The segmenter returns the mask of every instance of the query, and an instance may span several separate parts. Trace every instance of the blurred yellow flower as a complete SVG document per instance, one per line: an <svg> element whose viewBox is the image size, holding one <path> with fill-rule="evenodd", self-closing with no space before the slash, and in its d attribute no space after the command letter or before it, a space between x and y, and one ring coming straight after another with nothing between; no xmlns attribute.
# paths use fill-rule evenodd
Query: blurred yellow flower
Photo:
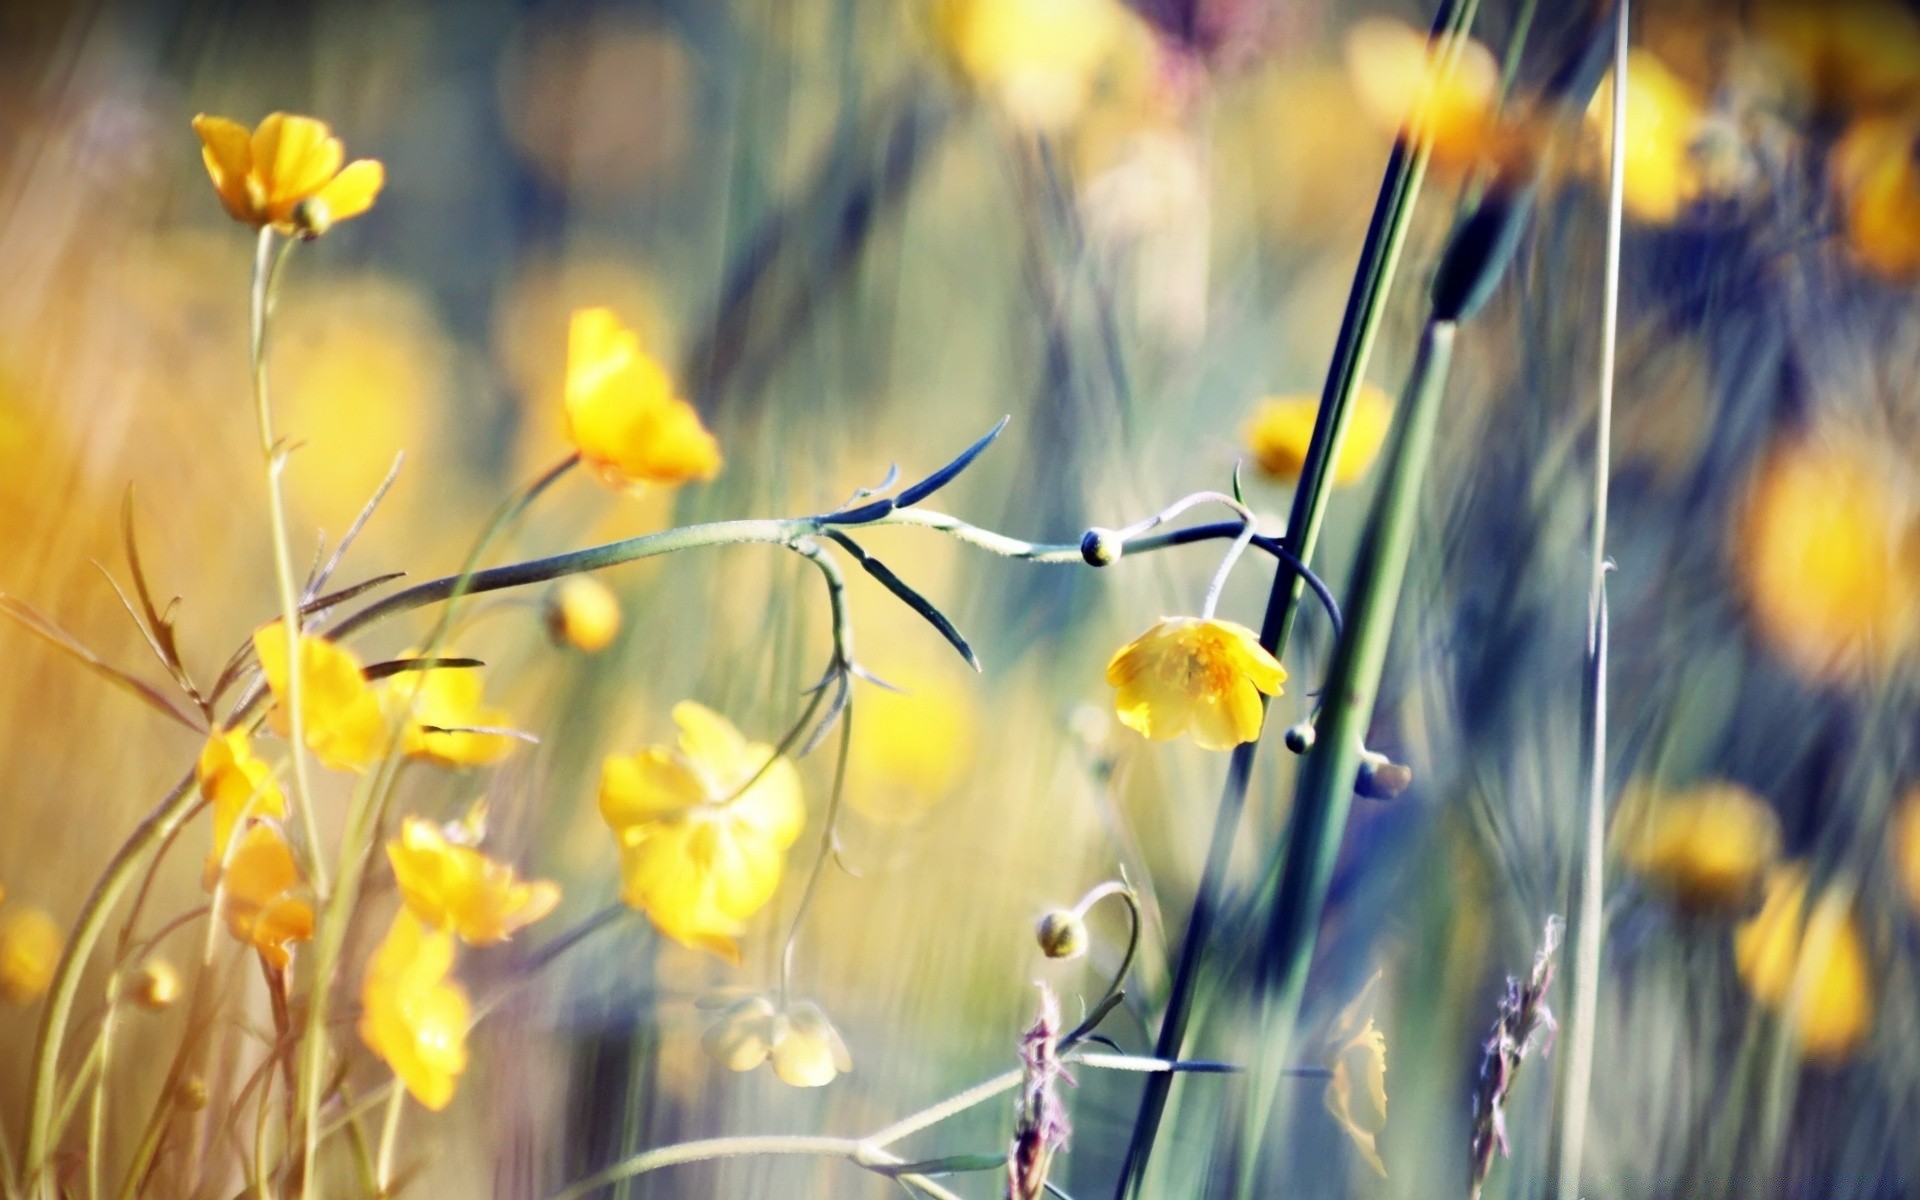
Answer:
<svg viewBox="0 0 1920 1200"><path fill-rule="evenodd" d="M1701 909L1734 907L1755 895L1762 876L1778 856L1781 840L1778 820L1770 805L1747 789L1729 781L1709 781L1681 791L1661 793L1643 787L1628 790L1615 817L1614 840L1618 854L1630 868L1685 907Z"/></svg>
<svg viewBox="0 0 1920 1200"><path fill-rule="evenodd" d="M1854 257L1868 269L1888 278L1903 280L1920 273L1920 161L1920 115L1885 116L1868 114L1854 121L1836 145L1830 161L1833 186L1840 200L1847 243Z"/></svg>
<svg viewBox="0 0 1920 1200"><path fill-rule="evenodd" d="M38 998L49 986L63 947L63 936L59 927L48 914L37 907L15 904L0 911L0 997L14 1004L26 1004Z"/></svg>
<svg viewBox="0 0 1920 1200"><path fill-rule="evenodd" d="M671 485L714 478L722 467L718 445L691 404L677 395L665 367L641 348L637 335L622 326L611 308L577 309L570 323L565 400L569 436L587 467L612 488L628 490L650 482Z"/></svg>
<svg viewBox="0 0 1920 1200"><path fill-rule="evenodd" d="M1871 981L1865 947L1847 897L1837 889L1828 889L1808 908L1808 873L1804 864L1792 863L1775 868L1766 878L1764 907L1735 932L1734 948L1737 971L1757 1000L1791 1021L1802 1054L1815 1060L1838 1061L1850 1054L1869 1031L1873 1016Z"/></svg>
<svg viewBox="0 0 1920 1200"><path fill-rule="evenodd" d="M201 794L210 804L213 815L213 841L207 864L209 885L219 869L235 827L245 818L254 816L279 817L286 815L286 800L269 764L254 755L245 729L212 732L197 762L196 775Z"/></svg>
<svg viewBox="0 0 1920 1200"><path fill-rule="evenodd" d="M181 994L182 983L177 969L164 959L153 959L144 964L132 983L129 993L135 1004L149 1011L161 1011L171 1006Z"/></svg>
<svg viewBox="0 0 1920 1200"><path fill-rule="evenodd" d="M1893 852L1897 876L1911 904L1920 912L1920 786L1909 790L1895 809L1893 821Z"/></svg>
<svg viewBox="0 0 1920 1200"><path fill-rule="evenodd" d="M1776 52L1776 69L1806 91L1816 105L1831 111L1896 105L1920 95L1920 17L1898 0L1761 0L1750 12L1755 35Z"/></svg>
<svg viewBox="0 0 1920 1200"><path fill-rule="evenodd" d="M624 901L647 915L665 937L738 961L737 939L746 921L772 898L782 873L785 853L804 825L805 812L799 776L792 762L765 744L749 743L725 718L691 701L677 704L672 713L680 732L677 748L652 747L629 757L609 756L604 763L599 792L599 808L621 846Z"/></svg>
<svg viewBox="0 0 1920 1200"><path fill-rule="evenodd" d="M484 682L477 667L448 667L402 672L391 678L385 699L392 712L411 711L402 736L402 749L408 756L451 767L481 766L498 762L514 749L515 739L503 733L479 732L475 730L510 728L511 716L503 709L483 704Z"/></svg>
<svg viewBox="0 0 1920 1200"><path fill-rule="evenodd" d="M1499 119L1500 68L1489 48L1470 38L1430 40L1427 33L1392 18L1372 17L1355 22L1346 36L1345 59L1364 114L1384 131L1411 141L1431 137L1433 167L1452 174L1462 173L1500 153L1508 136Z"/></svg>
<svg viewBox="0 0 1920 1200"><path fill-rule="evenodd" d="M338 770L360 770L384 754L388 728L378 693L366 682L360 662L351 651L319 635L302 633L299 638L303 740L325 766ZM284 737L288 734L287 691L291 678L285 622L272 622L256 631L252 641L276 703L268 716L271 726Z"/></svg>
<svg viewBox="0 0 1920 1200"><path fill-rule="evenodd" d="M618 634L622 618L619 600L610 588L599 580L588 575L575 575L559 583L548 595L545 610L547 628L554 643L590 654L604 650Z"/></svg>
<svg viewBox="0 0 1920 1200"><path fill-rule="evenodd" d="M905 693L876 692L862 702L859 727L850 748L845 793L849 804L869 819L882 822L908 822L924 816L953 790L972 763L978 721L973 693L947 675L927 670L909 679L893 679L908 689Z"/></svg>
<svg viewBox="0 0 1920 1200"><path fill-rule="evenodd" d="M1131 15L1115 0L940 0L934 14L940 43L955 71L1017 124L1037 130L1058 130L1072 123L1088 105L1102 71L1114 65L1134 27Z"/></svg>
<svg viewBox="0 0 1920 1200"><path fill-rule="evenodd" d="M467 994L449 978L456 950L451 933L426 928L406 909L401 910L369 963L362 990L363 1009L358 1028L362 1041L386 1062L411 1095L427 1109L441 1111L451 1102L457 1078L468 1065L467 1038L471 1013Z"/></svg>
<svg viewBox="0 0 1920 1200"><path fill-rule="evenodd" d="M1920 539L1915 538L1915 510L1885 452L1861 439L1805 438L1783 441L1762 462L1735 530L1735 558L1750 616L1765 639L1792 665L1815 678L1848 677L1870 667L1883 667L1911 649L1920 630Z"/></svg>
<svg viewBox="0 0 1920 1200"><path fill-rule="evenodd" d="M1624 207L1635 217L1651 224L1669 224L1703 195L1704 185L1694 148L1704 129L1705 112L1691 87L1648 50L1636 47L1629 52L1623 187ZM1598 142L1599 152L1596 168L1602 181L1606 180L1612 140L1612 78L1610 73L1596 92L1585 117Z"/></svg>
<svg viewBox="0 0 1920 1200"><path fill-rule="evenodd" d="M1262 471L1278 481L1297 481L1302 473L1320 401L1317 396L1298 395L1268 398L1262 402L1243 429L1243 439ZM1353 396L1351 415L1332 471L1335 487L1354 483L1364 476L1383 446L1395 411L1392 399L1378 386L1365 382Z"/></svg>
<svg viewBox="0 0 1920 1200"><path fill-rule="evenodd" d="M1388 1174L1378 1152L1377 1140L1385 1127L1387 1115L1386 1071L1386 1046L1384 1036L1376 1024L1377 990L1382 976L1376 972L1359 994L1337 1017L1330 1034L1330 1047L1326 1062L1331 1076L1323 1097L1327 1110L1354 1143L1370 1166L1383 1178Z"/></svg>
<svg viewBox="0 0 1920 1200"><path fill-rule="evenodd" d="M1190 731L1197 746L1221 751L1258 737L1264 715L1260 695L1278 696L1287 672L1249 629L1230 621L1169 616L1117 652L1107 665L1106 678L1117 690L1116 711L1121 722L1152 740L1169 739Z"/></svg>
<svg viewBox="0 0 1920 1200"><path fill-rule="evenodd" d="M250 824L229 856L223 879L222 909L232 936L255 947L267 964L283 970L290 961L289 943L310 940L314 926L314 914L310 903L297 894L303 884L292 852L274 824L262 821Z"/></svg>
<svg viewBox="0 0 1920 1200"><path fill-rule="evenodd" d="M755 993L727 1006L704 1032L703 1046L709 1056L726 1068L741 1073L770 1060L777 1079L795 1088L821 1087L853 1068L845 1042L821 1009L809 1000L792 1003L782 1009L767 997Z"/></svg>
<svg viewBox="0 0 1920 1200"><path fill-rule="evenodd" d="M258 227L270 225L284 235L318 236L337 222L359 215L370 207L385 181L382 163L365 158L342 167L343 147L325 123L310 117L276 112L267 116L251 134L242 125L225 118L200 114L192 122L202 143L204 161L221 201L236 220Z"/></svg>
<svg viewBox="0 0 1920 1200"><path fill-rule="evenodd" d="M489 945L507 940L515 931L549 914L562 896L558 885L545 881L520 881L511 865L494 860L471 846L451 842L434 823L410 816L403 821L400 835L388 844L387 851L402 898L414 917L429 928L450 930L469 945Z"/></svg>

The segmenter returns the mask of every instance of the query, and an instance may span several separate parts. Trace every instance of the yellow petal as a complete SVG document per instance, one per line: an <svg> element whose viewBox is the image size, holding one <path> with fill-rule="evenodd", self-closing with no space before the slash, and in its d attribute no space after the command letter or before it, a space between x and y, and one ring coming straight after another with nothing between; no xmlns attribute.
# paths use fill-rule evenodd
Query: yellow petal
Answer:
<svg viewBox="0 0 1920 1200"><path fill-rule="evenodd" d="M265 188L268 217L277 224L288 221L295 205L314 194L339 171L344 155L340 142L331 136L328 125L311 117L274 112L263 121L252 138L253 169Z"/></svg>
<svg viewBox="0 0 1920 1200"><path fill-rule="evenodd" d="M663 749L653 748L632 756L610 756L604 760L599 793L599 807L603 818L616 833L671 818L707 799L704 782L692 768Z"/></svg>
<svg viewBox="0 0 1920 1200"><path fill-rule="evenodd" d="M0 912L0 997L14 1004L25 1004L39 997L50 985L62 948L63 938L59 927L48 914L35 907L16 904Z"/></svg>
<svg viewBox="0 0 1920 1200"><path fill-rule="evenodd" d="M384 185L384 165L377 160L363 159L349 164L313 194L312 199L323 205L328 221L335 223L360 215L371 207Z"/></svg>
<svg viewBox="0 0 1920 1200"><path fill-rule="evenodd" d="M447 978L454 959L453 939L446 933L427 929L403 908L369 964L362 991L362 1015L358 1027L362 1040L387 1063L418 1102L432 1110L442 1110L452 1100L457 1078L467 1066L467 1033L472 1017L465 991Z"/></svg>
<svg viewBox="0 0 1920 1200"><path fill-rule="evenodd" d="M806 1001L793 1006L782 1018L772 1047L771 1056L774 1073L781 1081L793 1087L808 1088L823 1086L852 1067L850 1057L840 1036L817 1006Z"/></svg>
<svg viewBox="0 0 1920 1200"><path fill-rule="evenodd" d="M226 118L200 114L193 119L193 128L202 143L204 161L217 193L230 215L241 221L257 224L264 223L264 217L250 201L248 182L252 166L250 135L244 127Z"/></svg>
<svg viewBox="0 0 1920 1200"><path fill-rule="evenodd" d="M1809 1058L1835 1062L1848 1056L1870 1030L1873 1015L1872 984L1863 940L1845 895L1831 888L1807 907L1808 875L1803 865L1791 864L1777 868L1769 875L1763 909L1736 931L1734 942L1736 968L1758 1001L1788 1018L1793 1027L1800 1051Z"/></svg>

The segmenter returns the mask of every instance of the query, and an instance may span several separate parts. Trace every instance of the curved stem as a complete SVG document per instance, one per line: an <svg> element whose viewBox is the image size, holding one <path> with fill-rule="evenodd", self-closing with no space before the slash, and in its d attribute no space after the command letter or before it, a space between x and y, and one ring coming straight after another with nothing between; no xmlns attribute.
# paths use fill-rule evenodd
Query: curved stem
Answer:
<svg viewBox="0 0 1920 1200"><path fill-rule="evenodd" d="M1069 1049L1092 1034L1094 1030L1121 994L1136 957L1142 933L1142 914L1138 898L1130 886L1122 881L1109 881L1091 890L1075 907L1074 914L1082 917L1100 900L1113 895L1121 896L1127 906L1130 922L1128 942L1121 961L1100 1001L1095 1004L1081 1023L1059 1040L1061 1049Z"/></svg>

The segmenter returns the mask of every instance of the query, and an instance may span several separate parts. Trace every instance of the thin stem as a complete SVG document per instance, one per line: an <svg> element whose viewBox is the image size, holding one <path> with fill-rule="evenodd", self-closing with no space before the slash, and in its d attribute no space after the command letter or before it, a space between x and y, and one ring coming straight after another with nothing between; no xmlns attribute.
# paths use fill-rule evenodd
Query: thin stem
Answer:
<svg viewBox="0 0 1920 1200"><path fill-rule="evenodd" d="M407 1092L403 1087L395 1085L390 1090L380 1137L375 1168L376 1194L381 1197L387 1196L392 1178L392 1165L402 1113Z"/></svg>
<svg viewBox="0 0 1920 1200"><path fill-rule="evenodd" d="M112 1035L117 1021L123 976L117 969L109 979L107 989L107 1003L97 1041L98 1060L93 1083L89 1119L86 1158L87 1197L91 1200L100 1200L102 1195L100 1179L105 1130L106 1082L111 1056Z"/></svg>
<svg viewBox="0 0 1920 1200"><path fill-rule="evenodd" d="M1109 881L1091 890L1072 910L1076 917L1082 917L1100 900L1110 896L1120 896L1127 908L1130 920L1128 941L1121 961L1100 1000L1089 1010L1089 1014L1080 1024L1060 1039L1059 1046L1068 1050L1091 1035L1114 1001L1121 995L1136 957L1142 933L1142 913L1138 897L1129 885L1120 881Z"/></svg>

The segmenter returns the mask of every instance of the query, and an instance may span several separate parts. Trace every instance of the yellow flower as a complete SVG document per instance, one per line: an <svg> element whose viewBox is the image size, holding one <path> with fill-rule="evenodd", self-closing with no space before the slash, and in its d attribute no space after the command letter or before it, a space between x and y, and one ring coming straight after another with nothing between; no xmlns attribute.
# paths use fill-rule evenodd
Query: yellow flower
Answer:
<svg viewBox="0 0 1920 1200"><path fill-rule="evenodd" d="M337 770L358 770L381 758L387 739L387 722L377 692L366 682L360 661L347 649L318 635L302 633L299 638L303 739L324 765ZM287 691L290 681L288 643L283 622L273 622L257 630L252 641L276 703L269 717L272 727L284 736L288 734Z"/></svg>
<svg viewBox="0 0 1920 1200"><path fill-rule="evenodd" d="M431 928L451 930L471 946L504 942L517 930L549 914L560 901L560 887L548 881L520 881L511 865L493 860L471 846L451 843L435 825L420 818L405 818L400 834L386 848L402 898L414 917Z"/></svg>
<svg viewBox="0 0 1920 1200"><path fill-rule="evenodd" d="M362 1013L358 1028L363 1042L385 1061L416 1100L430 1110L441 1111L451 1102L456 1080L468 1064L467 1039L471 1010L465 991L449 978L456 951L452 934L425 927L405 908L400 911L369 964L362 989Z"/></svg>
<svg viewBox="0 0 1920 1200"><path fill-rule="evenodd" d="M203 145L203 158L220 199L234 219L256 227L271 225L283 235L318 236L333 224L361 214L370 207L385 181L382 163L364 158L342 167L343 147L325 123L310 117L275 112L266 117L252 134L233 120L202 114L195 117L192 124Z"/></svg>
<svg viewBox="0 0 1920 1200"><path fill-rule="evenodd" d="M59 927L48 914L36 907L16 904L0 912L0 997L14 1004L27 1004L42 995L49 986L63 946L63 938Z"/></svg>
<svg viewBox="0 0 1920 1200"><path fill-rule="evenodd" d="M565 405L569 436L584 462L605 484L628 491L650 482L671 485L715 478L722 462L718 446L692 406L676 394L666 368L641 348L637 335L622 326L611 308L586 308L573 312L569 334Z"/></svg>
<svg viewBox="0 0 1920 1200"><path fill-rule="evenodd" d="M1898 281L1920 274L1920 165L1915 164L1916 146L1920 144L1920 116L1910 114L1896 117L1869 114L1853 122L1835 147L1830 161L1833 186L1841 201L1844 229L1850 251L1869 270Z"/></svg>
<svg viewBox="0 0 1920 1200"><path fill-rule="evenodd" d="M1297 481L1303 470L1319 405L1318 396L1295 395L1269 398L1261 403L1243 430L1243 438L1261 471L1278 481ZM1332 480L1335 486L1351 485L1365 475L1385 442L1395 408L1390 397L1375 384L1363 384L1353 397L1351 415L1334 464Z"/></svg>
<svg viewBox="0 0 1920 1200"><path fill-rule="evenodd" d="M1196 744L1206 749L1223 750L1258 737L1263 716L1260 694L1279 695L1287 672L1249 629L1230 621L1169 616L1117 652L1107 665L1106 678L1117 690L1116 711L1121 722L1152 740L1169 739L1190 731Z"/></svg>
<svg viewBox="0 0 1920 1200"><path fill-rule="evenodd" d="M132 982L129 993L135 1004L150 1011L161 1011L171 1006L180 996L182 985L178 971L167 960L155 959L145 963Z"/></svg>
<svg viewBox="0 0 1920 1200"><path fill-rule="evenodd" d="M846 783L847 802L869 819L882 822L910 822L925 815L954 789L972 761L977 721L972 693L946 675L927 672L910 680L895 679L910 689L905 694L888 692L874 695L863 701L859 729L850 749Z"/></svg>
<svg viewBox="0 0 1920 1200"><path fill-rule="evenodd" d="M1366 18L1355 23L1347 35L1345 56L1350 77L1365 115L1383 130L1410 141L1431 137L1433 166L1448 174L1461 174L1498 153L1509 136L1500 123L1498 109L1500 69L1490 50L1472 38L1432 41L1426 33L1392 18ZM1455 58L1450 70L1445 66L1450 55Z"/></svg>
<svg viewBox="0 0 1920 1200"><path fill-rule="evenodd" d="M274 824L257 821L249 826L232 852L224 875L223 911L230 931L236 939L253 945L269 965L283 970L290 961L289 943L311 940L315 919L311 905L297 893L302 883L292 852Z"/></svg>
<svg viewBox="0 0 1920 1200"><path fill-rule="evenodd" d="M548 595L545 613L549 635L556 644L571 647L589 655L607 647L619 633L622 617L619 600L607 585L590 576L576 575L561 582Z"/></svg>
<svg viewBox="0 0 1920 1200"><path fill-rule="evenodd" d="M1706 118L1700 101L1689 85L1649 51L1637 47L1629 52L1623 187L1623 203L1629 214L1652 224L1669 224L1702 195L1704 184L1694 151ZM1605 180L1611 152L1612 116L1612 82L1610 74L1595 94L1585 117L1600 144L1596 168Z"/></svg>
<svg viewBox="0 0 1920 1200"><path fill-rule="evenodd" d="M795 1002L782 1009L767 997L755 993L727 1006L703 1034L703 1047L711 1058L732 1071L747 1072L770 1060L776 1077L792 1087L805 1088L823 1086L853 1067L844 1041L821 1009L810 1001Z"/></svg>
<svg viewBox="0 0 1920 1200"><path fill-rule="evenodd" d="M1818 4L1801 0L1764 0L1751 11L1754 33L1777 53L1776 68L1810 94L1816 104L1830 111L1899 104L1920 94L1920 20L1900 0L1823 0Z"/></svg>
<svg viewBox="0 0 1920 1200"><path fill-rule="evenodd" d="M1767 875L1763 908L1735 932L1734 948L1737 971L1758 1001L1786 1017L1794 1028L1800 1051L1807 1057L1831 1062L1846 1058L1867 1034L1874 1014L1866 949L1846 895L1832 888L1807 907L1808 874L1804 864L1794 863L1777 867Z"/></svg>
<svg viewBox="0 0 1920 1200"><path fill-rule="evenodd" d="M1351 1003L1337 1017L1330 1035L1330 1050L1325 1063L1332 1074L1323 1097L1328 1112L1352 1140L1370 1166L1383 1178L1388 1174L1378 1152L1377 1139L1384 1130L1387 1116L1386 1071L1386 1046L1384 1036L1376 1023L1376 993L1382 975L1376 973Z"/></svg>
<svg viewBox="0 0 1920 1200"><path fill-rule="evenodd" d="M1735 556L1750 615L1762 636L1792 665L1816 679L1844 678L1893 661L1911 649L1920 630L1920 540L1915 537L1914 505L1901 485L1897 465L1864 439L1804 439L1782 442L1762 463L1735 531Z"/></svg>
<svg viewBox="0 0 1920 1200"><path fill-rule="evenodd" d="M500 733L474 732L478 729L501 729L509 727L512 718L505 710L483 704L484 682L477 668L450 667L398 673L390 682L387 703L402 711L410 707L411 717L402 734L402 748L408 756L452 767L488 765L499 761L514 749L514 738Z"/></svg>
<svg viewBox="0 0 1920 1200"><path fill-rule="evenodd" d="M1893 852L1897 875L1912 905L1920 912L1920 786L1909 790L1894 813L1893 838Z"/></svg>
<svg viewBox="0 0 1920 1200"><path fill-rule="evenodd" d="M1643 787L1629 790L1615 819L1614 834L1617 851L1628 866L1689 909L1734 907L1754 895L1762 875L1778 855L1781 839L1778 819L1766 802L1740 785L1725 781L1712 781L1678 792L1659 794Z"/></svg>
<svg viewBox="0 0 1920 1200"><path fill-rule="evenodd" d="M1057 130L1071 123L1086 108L1101 72L1114 63L1132 26L1129 14L1114 0L942 0L935 11L936 29L947 58L960 76L994 103L1016 124L1039 130Z"/></svg>
<svg viewBox="0 0 1920 1200"><path fill-rule="evenodd" d="M792 762L763 744L749 744L726 719L697 704L683 701L672 712L680 733L677 748L653 747L630 757L610 756L605 760L599 791L599 808L621 846L624 901L647 915L666 937L738 961L737 939L746 921L773 897L783 869L785 852L797 838L806 817L800 781Z"/></svg>
<svg viewBox="0 0 1920 1200"><path fill-rule="evenodd" d="M213 809L213 842L207 865L209 886L225 854L233 832L244 816L282 817L286 812L286 799L268 764L253 754L245 730L213 731L195 766L199 789Z"/></svg>

